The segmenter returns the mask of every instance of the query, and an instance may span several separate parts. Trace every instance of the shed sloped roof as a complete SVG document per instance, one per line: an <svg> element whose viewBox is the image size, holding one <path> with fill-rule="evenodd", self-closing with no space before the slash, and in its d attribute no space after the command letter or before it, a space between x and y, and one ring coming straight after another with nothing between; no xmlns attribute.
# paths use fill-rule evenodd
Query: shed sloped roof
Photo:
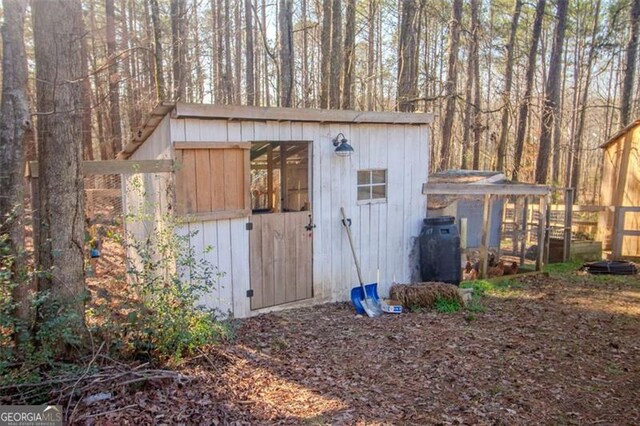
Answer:
<svg viewBox="0 0 640 426"><path fill-rule="evenodd" d="M165 116L170 113L176 118L224 119L231 120L281 121L314 122L389 124L424 125L433 122L433 113L418 113L367 111L335 110L248 106L179 103L169 103L165 102L158 105L149 115L145 123L137 130L117 158L125 159L132 155L152 133Z"/></svg>
<svg viewBox="0 0 640 426"><path fill-rule="evenodd" d="M626 134L627 132L640 125L640 118L638 118L612 136L609 140L600 145L600 148L604 149L606 148L615 141Z"/></svg>
<svg viewBox="0 0 640 426"><path fill-rule="evenodd" d="M531 195L542 196L550 194L550 186L516 182L507 180L503 173L495 171L454 170L442 171L429 176L428 182L424 183L422 193L427 195L428 208L435 209L443 208L459 199L467 199L471 200L484 195L496 195L500 196L511 195Z"/></svg>
<svg viewBox="0 0 640 426"><path fill-rule="evenodd" d="M452 169L435 173L429 176L429 184L438 183L471 184L482 184L501 183L507 181L503 173L497 171L475 170ZM429 210L433 210L445 208L455 201L463 200L468 201L482 201L482 195L476 195L434 194L427 198L427 206Z"/></svg>

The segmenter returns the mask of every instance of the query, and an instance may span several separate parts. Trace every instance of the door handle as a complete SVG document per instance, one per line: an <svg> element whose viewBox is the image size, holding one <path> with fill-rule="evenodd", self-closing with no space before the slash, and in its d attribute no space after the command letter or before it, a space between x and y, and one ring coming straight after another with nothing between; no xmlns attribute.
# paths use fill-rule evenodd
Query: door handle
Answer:
<svg viewBox="0 0 640 426"><path fill-rule="evenodd" d="M313 216L309 215L309 222L305 227L306 230L310 232L317 226L312 222L312 217Z"/></svg>

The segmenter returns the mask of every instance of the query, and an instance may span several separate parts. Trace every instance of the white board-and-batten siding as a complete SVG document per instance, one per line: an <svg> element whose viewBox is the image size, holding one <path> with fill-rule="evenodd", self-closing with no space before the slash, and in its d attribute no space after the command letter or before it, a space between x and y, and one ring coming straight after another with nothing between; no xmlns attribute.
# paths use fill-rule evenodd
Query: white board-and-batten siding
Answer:
<svg viewBox="0 0 640 426"><path fill-rule="evenodd" d="M172 150L168 142L200 142L311 141L311 194L313 222L316 226L313 232L313 303L348 300L351 288L359 283L345 230L341 223L340 207L344 207L352 223L352 232L364 279L367 283L378 282L380 294L387 295L392 281L409 282L415 275L416 260L415 239L419 234L426 211L426 201L421 192L422 184L428 180L428 125L394 124L295 122L184 118L171 118L168 126L163 122L134 155L131 159L162 158ZM251 218L240 218L183 224L179 232L188 233L198 232L190 239L195 252L215 265L223 275L219 280L218 288L203 300L206 305L224 312L231 311L236 318L280 308L276 307L250 311L250 300L246 294L250 287L249 258L249 232L245 225ZM357 201L357 171L364 169L387 169L387 201L368 204ZM338 133L343 133L356 152L350 157L337 157L332 141ZM169 139L156 135L169 131Z"/></svg>

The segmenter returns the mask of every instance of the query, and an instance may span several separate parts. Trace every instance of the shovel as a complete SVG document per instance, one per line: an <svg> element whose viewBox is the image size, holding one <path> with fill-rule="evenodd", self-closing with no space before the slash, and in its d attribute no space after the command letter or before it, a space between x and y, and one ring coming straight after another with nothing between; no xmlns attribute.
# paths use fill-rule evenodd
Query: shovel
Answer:
<svg viewBox="0 0 640 426"><path fill-rule="evenodd" d="M352 302L357 312L361 314L363 310L369 317L375 317L380 315L383 313L377 293L377 283L369 284L365 287L362 277L359 262L356 254L350 227L350 222L346 217L344 207L341 207L342 223L346 230L356 267L358 277L360 285L352 289L351 294Z"/></svg>

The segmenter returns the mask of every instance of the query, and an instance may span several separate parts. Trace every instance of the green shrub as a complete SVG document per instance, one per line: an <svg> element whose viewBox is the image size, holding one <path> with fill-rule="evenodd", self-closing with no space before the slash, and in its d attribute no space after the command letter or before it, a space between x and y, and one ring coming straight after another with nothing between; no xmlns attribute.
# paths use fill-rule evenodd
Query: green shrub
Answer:
<svg viewBox="0 0 640 426"><path fill-rule="evenodd" d="M132 258L127 269L133 299L137 301L126 314L125 332L116 342L137 354L160 355L177 359L203 345L210 344L231 336L229 321L220 321L221 313L200 305L201 297L215 289L216 283L223 274L207 260L197 257L190 240L197 235L195 231L180 235L174 217L166 213L157 221L152 221L153 226L144 238L131 234L126 237L127 247ZM143 204L138 212L133 212L126 217L127 223L150 223L148 211L154 211L154 206ZM214 250L208 246L207 251Z"/></svg>
<svg viewBox="0 0 640 426"><path fill-rule="evenodd" d="M462 306L458 300L447 298L439 298L435 300L434 306L437 312L442 313L452 313L457 312L461 310Z"/></svg>

